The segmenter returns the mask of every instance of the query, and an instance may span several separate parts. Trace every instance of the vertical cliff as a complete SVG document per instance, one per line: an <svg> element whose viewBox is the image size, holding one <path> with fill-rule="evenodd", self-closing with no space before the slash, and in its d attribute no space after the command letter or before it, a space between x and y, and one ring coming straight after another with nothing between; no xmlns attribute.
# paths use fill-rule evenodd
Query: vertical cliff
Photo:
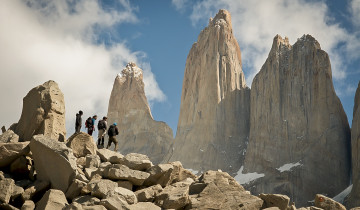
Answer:
<svg viewBox="0 0 360 210"><path fill-rule="evenodd" d="M171 128L166 123L153 120L146 96L145 96L142 70L133 63L129 63L115 79L109 102L108 113L108 126L115 122L118 124L120 134L117 138L119 142L119 151L124 154L134 152L148 155L155 164L160 163L169 150L169 147L173 139L173 133Z"/></svg>
<svg viewBox="0 0 360 210"><path fill-rule="evenodd" d="M264 173L265 177L259 179L247 185L255 193L263 192L268 193L280 193L289 195L298 204L303 205L314 197L315 193L326 193L330 197L335 195L347 187L349 183L350 163L350 131L347 119L341 103L334 90L332 79L331 67L328 54L322 50L319 43L309 35L303 35L294 45L290 45L287 38L283 39L277 35L274 39L272 48L266 61L259 72L253 80L251 93L250 136L245 159L244 172L253 172Z"/></svg>
<svg viewBox="0 0 360 210"><path fill-rule="evenodd" d="M236 170L242 165L247 139L249 132L249 103L250 91L245 82L245 78L242 70L241 55L239 46L232 32L231 17L229 12L225 10L220 10L214 18L209 20L209 24L200 34L196 43L194 43L187 58L183 84L179 119L176 136L173 149L170 160L179 160L183 163L184 167L202 171L209 169L222 169L229 172Z"/></svg>

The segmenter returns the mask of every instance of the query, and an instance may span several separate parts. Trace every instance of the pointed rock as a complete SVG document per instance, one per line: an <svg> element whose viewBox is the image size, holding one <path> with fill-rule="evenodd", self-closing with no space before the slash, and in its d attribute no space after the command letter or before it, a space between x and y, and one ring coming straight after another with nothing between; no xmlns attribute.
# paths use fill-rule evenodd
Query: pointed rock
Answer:
<svg viewBox="0 0 360 210"><path fill-rule="evenodd" d="M347 208L351 208L355 207L360 206L360 82L359 82L354 101L353 116L351 132L352 157L352 167L353 175L352 179L353 187L348 200L346 203Z"/></svg>
<svg viewBox="0 0 360 210"><path fill-rule="evenodd" d="M145 95L142 70L133 63L129 63L116 78L114 84L109 102L108 115L108 120L109 124L117 123L120 133L116 138L120 139L119 144L120 152L124 154L133 153L140 153L149 156L152 162L157 164L164 160L164 155L166 154L173 139L173 133L170 127L166 123L153 120L146 96Z"/></svg>
<svg viewBox="0 0 360 210"><path fill-rule="evenodd" d="M262 173L266 176L257 180L248 186L253 194L266 193L278 193L287 195L298 205L303 206L319 192L326 192L330 196L335 196L349 185L350 161L350 130L346 115L333 87L331 67L328 54L320 48L320 44L310 35L303 35L294 45L290 45L287 38L282 39L278 34L274 39L272 48L266 61L253 81L251 91L250 137L245 159L244 172L253 172Z"/></svg>
<svg viewBox="0 0 360 210"><path fill-rule="evenodd" d="M64 142L66 134L65 121L65 107L64 96L59 88L57 83L51 80L34 88L24 97L23 102L23 108L21 116L19 121L16 126L11 126L14 128L14 132L19 136L20 141L30 141L33 135L42 134L52 139Z"/></svg>
<svg viewBox="0 0 360 210"><path fill-rule="evenodd" d="M173 151L170 151L170 161L181 161L184 167L200 171L211 169L215 170L220 169L231 172L239 168L243 162L243 152L245 151L247 139L249 132L249 118L250 90L245 83L245 78L242 68L240 48L233 34L230 13L225 10L221 10L214 18L210 20L209 24L200 34L196 43L194 43L188 55L186 63L182 92L180 112L175 142Z"/></svg>

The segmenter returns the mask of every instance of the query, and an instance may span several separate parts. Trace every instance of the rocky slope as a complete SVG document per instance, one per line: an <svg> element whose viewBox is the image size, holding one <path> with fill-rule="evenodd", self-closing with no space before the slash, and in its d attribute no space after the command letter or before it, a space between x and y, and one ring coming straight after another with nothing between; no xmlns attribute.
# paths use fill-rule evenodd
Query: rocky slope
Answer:
<svg viewBox="0 0 360 210"><path fill-rule="evenodd" d="M353 118L351 132L352 157L352 168L353 174L352 179L353 187L349 197L349 199L347 203L347 207L351 207L360 206L360 151L360 82L359 82L355 97L354 104L353 114Z"/></svg>
<svg viewBox="0 0 360 210"><path fill-rule="evenodd" d="M249 131L249 100L250 92L245 83L245 78L242 71L241 54L239 46L233 34L232 29L230 13L225 10L220 10L214 18L209 20L209 24L200 34L196 43L194 43L187 58L184 77L180 110L177 132L173 148L170 152L171 160L181 160L185 167L200 171L204 171L210 169L222 169L229 172L239 169L243 162L243 152L245 152L246 144Z"/></svg>
<svg viewBox="0 0 360 210"><path fill-rule="evenodd" d="M18 123L11 126L11 128L19 137L20 141L30 141L33 135L42 134L51 138L56 139L60 141L64 141L66 136L65 119L65 107L64 96L59 88L57 83L50 80L41 85L38 86L29 91L29 93L24 97L23 102L23 108L22 113L20 119Z"/></svg>
<svg viewBox="0 0 360 210"><path fill-rule="evenodd" d="M119 141L119 151L124 154L133 152L151 155L153 163L159 163L163 160L164 156L168 151L173 139L173 133L171 128L166 123L153 120L144 90L143 75L142 70L133 63L129 63L115 79L109 102L108 111L108 125L117 122L120 134L116 137Z"/></svg>
<svg viewBox="0 0 360 210"><path fill-rule="evenodd" d="M264 173L266 176L248 184L249 189L254 193L264 192L269 193L273 192L287 194L298 204L303 205L313 198L316 193L325 192L330 196L334 196L348 186L350 174L350 131L347 119L341 103L334 90L332 79L331 67L328 55L320 48L320 44L310 35L305 35L297 41L294 45L290 45L287 38L283 39L277 35L274 39L272 48L266 61L253 81L251 91L250 138L245 159L244 172L253 172Z"/></svg>

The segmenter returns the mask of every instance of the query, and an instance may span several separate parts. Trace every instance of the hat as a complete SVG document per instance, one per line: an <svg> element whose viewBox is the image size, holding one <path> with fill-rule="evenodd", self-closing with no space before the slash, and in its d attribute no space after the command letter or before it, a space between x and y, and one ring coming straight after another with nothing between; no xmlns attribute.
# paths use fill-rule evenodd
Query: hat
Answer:
<svg viewBox="0 0 360 210"><path fill-rule="evenodd" d="M112 124L116 126L118 124L115 122L116 123Z"/></svg>

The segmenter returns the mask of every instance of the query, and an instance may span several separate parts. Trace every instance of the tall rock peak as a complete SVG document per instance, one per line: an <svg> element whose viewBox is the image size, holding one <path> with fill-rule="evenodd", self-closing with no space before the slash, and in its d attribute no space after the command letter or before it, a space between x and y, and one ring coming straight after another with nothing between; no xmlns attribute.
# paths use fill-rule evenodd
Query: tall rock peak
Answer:
<svg viewBox="0 0 360 210"><path fill-rule="evenodd" d="M153 120L150 108L145 94L144 87L142 70L133 62L127 64L125 68L121 72L115 79L109 102L108 113L108 123L111 124L117 122L120 133L118 138L122 140L119 141L119 148L121 153L125 154L134 152L148 155L154 163L160 163L169 149L169 147L173 139L173 133L171 129L167 124Z"/></svg>
<svg viewBox="0 0 360 210"><path fill-rule="evenodd" d="M334 196L347 187L349 182L350 162L350 130L346 115L341 103L334 90L331 74L331 66L328 54L320 48L320 44L311 35L305 35L298 39L294 45L290 45L288 39L282 39L278 34L274 39L273 45L269 56L259 72L255 77L252 84L251 93L250 134L244 165L244 172L251 172L264 173L265 177L259 179L249 184L249 188L253 189L255 193L263 192L268 193L281 193L289 195L295 203L303 205L318 192L327 192L329 196ZM322 183L332 183L326 186Z"/></svg>
<svg viewBox="0 0 360 210"><path fill-rule="evenodd" d="M183 163L185 167L200 171L204 171L208 169L221 169L231 173L240 168L243 161L243 154L245 150L249 131L249 101L250 91L245 82L245 77L242 69L240 48L233 34L231 23L231 17L229 12L225 10L220 10L218 14L209 21L209 25L199 33L197 42L192 47L187 58L183 83L180 113L176 137L174 144L174 150L170 152L170 160L179 160Z"/></svg>

